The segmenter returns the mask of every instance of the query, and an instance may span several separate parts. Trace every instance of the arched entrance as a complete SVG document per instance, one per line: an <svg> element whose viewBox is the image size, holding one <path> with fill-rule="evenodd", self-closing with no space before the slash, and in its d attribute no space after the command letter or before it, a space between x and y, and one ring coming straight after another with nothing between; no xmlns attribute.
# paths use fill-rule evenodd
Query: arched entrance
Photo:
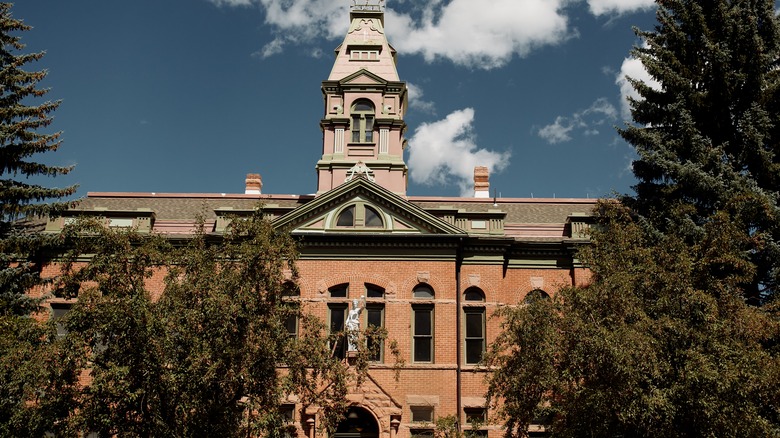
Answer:
<svg viewBox="0 0 780 438"><path fill-rule="evenodd" d="M351 406L348 410L344 420L338 426L333 438L379 438L379 427L377 422L373 415L365 409L357 406Z"/></svg>

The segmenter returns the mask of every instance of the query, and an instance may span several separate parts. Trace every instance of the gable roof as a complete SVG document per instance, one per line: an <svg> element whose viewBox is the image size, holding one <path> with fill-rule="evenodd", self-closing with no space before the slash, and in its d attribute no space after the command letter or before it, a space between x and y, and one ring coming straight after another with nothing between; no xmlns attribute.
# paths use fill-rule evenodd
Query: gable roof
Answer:
<svg viewBox="0 0 780 438"><path fill-rule="evenodd" d="M395 220L409 228L402 231L406 233L419 234L466 235L464 231L447 222L432 215L416 205L409 202L402 197L363 177L358 177L318 196L313 200L274 220L273 225L278 228L287 228L296 233L306 232L307 225L322 219L327 215L359 200L380 208L385 213ZM323 228L320 232L327 231Z"/></svg>

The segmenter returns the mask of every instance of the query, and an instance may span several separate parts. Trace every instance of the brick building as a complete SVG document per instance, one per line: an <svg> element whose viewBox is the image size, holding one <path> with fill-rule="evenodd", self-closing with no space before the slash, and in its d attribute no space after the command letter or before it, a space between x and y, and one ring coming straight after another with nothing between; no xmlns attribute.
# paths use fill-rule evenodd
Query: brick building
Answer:
<svg viewBox="0 0 780 438"><path fill-rule="evenodd" d="M260 200L273 223L301 237L298 289L304 308L326 321L332 331L343 331L354 299L364 298L359 326L385 326L389 338L397 341L404 363L396 380L393 358L379 351L362 386L350 388L350 412L336 433L339 438L407 437L430 434L434 418L455 414L463 426L473 419L487 419L481 433L495 438L501 435L500 425L490 419L485 407L485 371L477 367L488 344L498 334L500 321L489 316L497 307L522 303L529 295L552 295L563 286L586 282L589 272L575 259L576 246L584 242L582 232L595 201L582 199L490 199L487 168L475 168L473 198L407 197L407 167L404 161L407 99L407 88L396 72L396 53L384 34L384 10L377 0L352 8L350 29L337 51L334 67L322 86L326 112L320 123L323 132L322 157L316 164L318 183L316 195L263 194L260 175L247 175L244 194L91 193L75 210L46 224L49 231L59 231L69 215L92 214L106 218L108 224L181 237L189 235L199 215L206 214L207 226L215 235L224 231L231 216L251 211ZM299 406L290 398L287 409L300 437L317 435L318 413L316 407ZM66 303L51 303L55 315L66 310ZM348 357L347 344L335 347L334 353ZM294 334L298 326L293 322L288 329Z"/></svg>

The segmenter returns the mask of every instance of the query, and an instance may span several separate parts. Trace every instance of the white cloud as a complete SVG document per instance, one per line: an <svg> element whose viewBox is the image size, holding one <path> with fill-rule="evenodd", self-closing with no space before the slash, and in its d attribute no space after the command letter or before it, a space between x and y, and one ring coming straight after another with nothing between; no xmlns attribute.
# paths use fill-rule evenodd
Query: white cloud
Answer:
<svg viewBox="0 0 780 438"><path fill-rule="evenodd" d="M505 64L515 55L524 56L537 47L560 43L571 36L567 18L561 10L570 0L492 0L488 6L483 2L471 0L452 0L448 2L439 0L427 2L417 20L408 14L400 14L391 10L387 12L388 34L393 36L393 44L400 52L421 54L428 61L443 58L458 64L487 69L499 67Z"/></svg>
<svg viewBox="0 0 780 438"><path fill-rule="evenodd" d="M569 133L575 128L574 123L566 118L558 116L555 121L555 122L542 128L538 131L538 135L549 143L553 144L570 141L572 138Z"/></svg>
<svg viewBox="0 0 780 438"><path fill-rule="evenodd" d="M578 111L568 117L560 116L556 118L555 122L540 129L537 134L546 141L551 144L561 143L572 140L571 132L576 129L581 130L584 135L589 136L596 135L600 132L594 126L600 126L617 118L618 112L616 108L605 98L598 98L591 106L586 109Z"/></svg>
<svg viewBox="0 0 780 438"><path fill-rule="evenodd" d="M620 14L634 12L641 10L654 8L655 4L655 0L587 0L591 11L594 15L615 14Z"/></svg>
<svg viewBox="0 0 780 438"><path fill-rule="evenodd" d="M487 69L502 66L515 55L524 56L538 47L560 43L573 35L562 8L574 0L492 0L488 6L483 2L471 0L432 0L421 4L412 2L411 6L403 6L403 9L412 9L414 13L403 13L387 8L385 22L394 47L407 54L421 54L427 60L446 59L458 64ZM209 0L219 6L240 6L259 5L266 13L265 23L273 27L276 39L258 53L276 54L287 44L305 44L322 37L331 40L341 39L347 31L349 2L332 0ZM397 2L401 5L410 2Z"/></svg>
<svg viewBox="0 0 780 438"><path fill-rule="evenodd" d="M640 99L639 95L632 85L628 82L627 77L643 82L653 88L660 89L661 87L660 83L651 77L640 60L633 57L624 58L620 71L617 75L615 83L620 87L621 99L621 116L626 120L631 120L631 110L629 98L634 99Z"/></svg>
<svg viewBox="0 0 780 438"><path fill-rule="evenodd" d="M252 54L252 56L257 57L264 59L269 57L280 53L283 51L284 41L283 39L277 37L271 42L267 44L260 50Z"/></svg>
<svg viewBox="0 0 780 438"><path fill-rule="evenodd" d="M413 83L407 82L409 104L410 108L425 113L436 115L435 104L432 102L423 100L424 93L422 88Z"/></svg>
<svg viewBox="0 0 780 438"><path fill-rule="evenodd" d="M475 166L487 166L491 173L503 170L509 164L510 152L500 153L478 148L473 130L475 112L471 107L450 113L445 119L435 122L423 124L416 129L413 136L409 140L410 148L409 163L411 179L415 182L430 185L438 184L445 185L457 184L460 188L461 196L473 196L473 171Z"/></svg>
<svg viewBox="0 0 780 438"><path fill-rule="evenodd" d="M209 0L213 3L218 6L249 6L253 4L253 0Z"/></svg>

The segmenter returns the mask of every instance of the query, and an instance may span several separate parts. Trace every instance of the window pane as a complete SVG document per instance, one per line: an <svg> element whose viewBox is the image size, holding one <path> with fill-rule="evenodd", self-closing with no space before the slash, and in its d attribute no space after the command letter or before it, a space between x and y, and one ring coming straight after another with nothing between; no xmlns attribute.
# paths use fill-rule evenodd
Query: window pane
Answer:
<svg viewBox="0 0 780 438"><path fill-rule="evenodd" d="M479 363L482 359L483 349L483 343L481 339L475 340L466 340L466 363L471 364L475 364Z"/></svg>
<svg viewBox="0 0 780 438"><path fill-rule="evenodd" d="M284 283L282 290L282 297L300 297L300 290L298 286L294 283L290 281Z"/></svg>
<svg viewBox="0 0 780 438"><path fill-rule="evenodd" d="M345 356L345 346L346 338L343 334L346 310L346 306L329 306L330 320L330 334L339 334L338 337L333 338L333 343L330 347L334 356L343 359Z"/></svg>
<svg viewBox="0 0 780 438"><path fill-rule="evenodd" d="M431 309L414 309L414 315L415 320L414 323L414 333L416 336L427 335L432 335L431 324Z"/></svg>
<svg viewBox="0 0 780 438"><path fill-rule="evenodd" d="M482 423L486 421L486 410L483 408L463 408L466 415L466 421L469 423Z"/></svg>
<svg viewBox="0 0 780 438"><path fill-rule="evenodd" d="M412 422L433 422L433 406L411 406L410 409L412 416Z"/></svg>
<svg viewBox="0 0 780 438"><path fill-rule="evenodd" d="M339 215L337 222L337 226L344 227L350 227L354 226L354 218L355 206L350 206L342 211Z"/></svg>
<svg viewBox="0 0 780 438"><path fill-rule="evenodd" d="M411 436L413 438L434 438L434 433L433 429L412 429L410 430Z"/></svg>
<svg viewBox="0 0 780 438"><path fill-rule="evenodd" d="M344 330L345 312L346 308L341 306L337 307L333 306L330 310L330 329L331 333L340 332Z"/></svg>
<svg viewBox="0 0 780 438"><path fill-rule="evenodd" d="M485 301L484 294L479 288L474 287L467 289L464 294L465 301Z"/></svg>
<svg viewBox="0 0 780 438"><path fill-rule="evenodd" d="M330 295L331 297L336 298L346 298L348 295L348 284L341 284L343 285L338 285L333 287L329 289Z"/></svg>
<svg viewBox="0 0 780 438"><path fill-rule="evenodd" d="M379 308L367 308L367 318L368 326L378 327L382 327L382 317L383 309Z"/></svg>
<svg viewBox="0 0 780 438"><path fill-rule="evenodd" d="M477 313L475 312L467 312L465 316L466 318L466 338L483 338L483 317L482 312Z"/></svg>
<svg viewBox="0 0 780 438"><path fill-rule="evenodd" d="M293 314L286 317L285 322L285 327L288 333L288 337L293 338L297 337L298 320L297 315Z"/></svg>
<svg viewBox="0 0 780 438"><path fill-rule="evenodd" d="M354 108L353 111L358 112L373 112L374 110L373 104L367 101L360 101L355 104L353 108Z"/></svg>
<svg viewBox="0 0 780 438"><path fill-rule="evenodd" d="M425 285L418 285L413 292L413 298L418 299L434 299L434 292L429 286Z"/></svg>
<svg viewBox="0 0 780 438"><path fill-rule="evenodd" d="M365 214L366 216L365 221L366 227L383 227L383 222L378 212L374 209L370 207L366 206L365 209Z"/></svg>
<svg viewBox="0 0 780 438"><path fill-rule="evenodd" d="M384 289L374 285L366 284L366 296L369 298L383 298L384 296Z"/></svg>
<svg viewBox="0 0 780 438"><path fill-rule="evenodd" d="M414 362L432 362L432 337L415 337L414 342Z"/></svg>
<svg viewBox="0 0 780 438"><path fill-rule="evenodd" d="M72 303L51 303L52 315L52 319L56 322L56 326L57 336L65 336L68 332L64 325L59 319L63 317L70 311L72 307Z"/></svg>
<svg viewBox="0 0 780 438"><path fill-rule="evenodd" d="M382 360L382 350L383 344L381 336L377 334L369 334L367 336L367 346L369 350L369 357L371 361L376 361L378 362ZM366 307L367 315L367 324L369 328L373 327L378 328L383 327L383 315L384 307Z"/></svg>

